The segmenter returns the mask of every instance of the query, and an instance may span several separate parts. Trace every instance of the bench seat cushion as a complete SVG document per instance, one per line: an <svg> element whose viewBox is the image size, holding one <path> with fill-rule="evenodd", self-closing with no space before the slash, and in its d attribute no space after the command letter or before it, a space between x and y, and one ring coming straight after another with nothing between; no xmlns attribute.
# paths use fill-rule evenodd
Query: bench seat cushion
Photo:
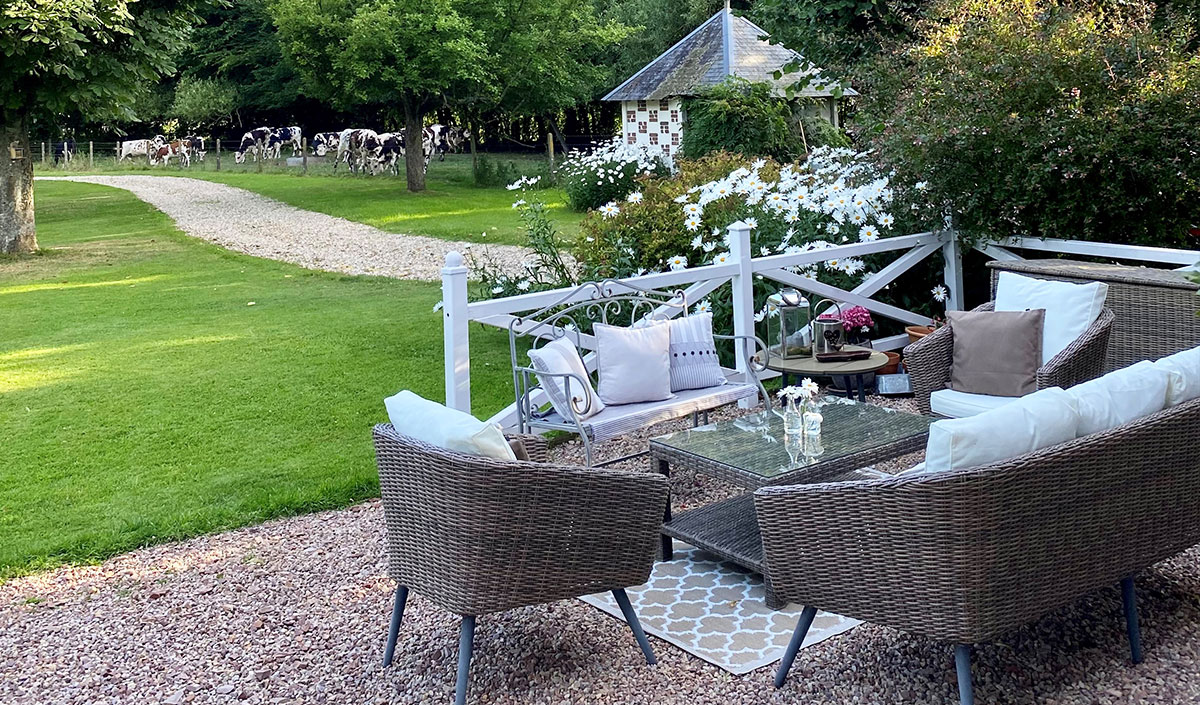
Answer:
<svg viewBox="0 0 1200 705"><path fill-rule="evenodd" d="M930 398L931 411L935 415L948 418L965 418L986 412L1017 400L1019 398L976 394L950 389L933 391Z"/></svg>
<svg viewBox="0 0 1200 705"><path fill-rule="evenodd" d="M729 403L756 396L758 392L757 386L749 383L729 383L717 387L679 391L670 400L606 406L603 411L583 422L583 428L594 441L602 442L660 422L688 416L694 411L706 411ZM565 423L556 412L543 420L552 424ZM574 425L568 419L565 424Z"/></svg>

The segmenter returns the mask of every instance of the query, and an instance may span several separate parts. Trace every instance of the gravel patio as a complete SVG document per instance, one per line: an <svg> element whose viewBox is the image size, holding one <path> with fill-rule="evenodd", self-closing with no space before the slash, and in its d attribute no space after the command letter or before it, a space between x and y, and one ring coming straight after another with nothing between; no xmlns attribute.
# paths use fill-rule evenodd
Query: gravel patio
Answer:
<svg viewBox="0 0 1200 705"><path fill-rule="evenodd" d="M67 567L9 581L0 590L0 702L12 705L30 703L446 703L452 698L458 620L417 596L409 602L393 668L380 668L392 588L382 561L384 529L381 506L373 501L349 509L273 521L258 526L137 551L96 566ZM865 625L802 652L785 688L775 691L770 667L736 678L664 642L654 640L660 663L648 668L624 625L580 601L567 601L480 618L471 695L479 703L946 703L957 702L950 648L889 629ZM1195 549L1146 573L1139 582L1146 662L1136 667L1129 663L1116 585L994 644L978 646L974 665L979 702L1059 704L1176 703L1200 701L1200 550ZM681 506L707 501L731 490L710 479L681 473L673 478L676 503ZM619 453L673 427L665 423L602 448L603 455ZM578 444L556 450L563 460L580 454Z"/></svg>

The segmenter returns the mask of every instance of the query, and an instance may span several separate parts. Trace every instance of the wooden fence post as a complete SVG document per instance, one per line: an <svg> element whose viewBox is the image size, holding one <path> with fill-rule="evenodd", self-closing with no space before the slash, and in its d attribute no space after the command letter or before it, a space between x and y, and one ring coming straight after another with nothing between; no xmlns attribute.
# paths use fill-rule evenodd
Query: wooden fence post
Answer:
<svg viewBox="0 0 1200 705"><path fill-rule="evenodd" d="M553 132L547 131L547 151L550 171L553 172L555 168L555 149Z"/></svg>
<svg viewBox="0 0 1200 705"><path fill-rule="evenodd" d="M215 141L216 152L215 167L215 171L220 171L221 165L221 141L218 137Z"/></svg>
<svg viewBox="0 0 1200 705"><path fill-rule="evenodd" d="M738 272L731 279L734 336L755 336L753 278L750 227L742 221L738 221L728 226L730 254L734 264L738 266ZM751 360L748 351L753 351L755 347L746 345L739 339L735 344L736 368L744 380L749 381ZM744 399L739 402L739 408L750 408L756 403L756 399Z"/></svg>
<svg viewBox="0 0 1200 705"><path fill-rule="evenodd" d="M446 406L471 413L470 388L470 362L468 296L468 270L460 253L453 251L446 254L444 267L441 271L442 279L442 294Z"/></svg>
<svg viewBox="0 0 1200 705"><path fill-rule="evenodd" d="M308 172L308 161L307 157L308 145L308 141L306 137L302 137L302 171L305 176Z"/></svg>
<svg viewBox="0 0 1200 705"><path fill-rule="evenodd" d="M43 167L45 166L47 161L46 148L46 144L44 141L40 143L41 153L41 160Z"/></svg>
<svg viewBox="0 0 1200 705"><path fill-rule="evenodd" d="M943 232L944 242L942 248L944 260L944 274L943 281L948 290L948 297L946 303L946 310L963 310L964 303L963 294L964 281L963 276L962 253L958 238L957 230L951 229Z"/></svg>
<svg viewBox="0 0 1200 705"><path fill-rule="evenodd" d="M89 170L94 170L94 142L89 140Z"/></svg>

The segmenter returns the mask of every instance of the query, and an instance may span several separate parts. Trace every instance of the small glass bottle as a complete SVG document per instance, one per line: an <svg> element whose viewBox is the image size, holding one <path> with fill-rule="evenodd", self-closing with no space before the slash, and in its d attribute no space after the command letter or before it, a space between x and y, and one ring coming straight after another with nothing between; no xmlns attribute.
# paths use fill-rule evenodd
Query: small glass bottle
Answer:
<svg viewBox="0 0 1200 705"><path fill-rule="evenodd" d="M795 397L788 397L786 403L786 407L783 415L784 429L786 435L798 435L804 433L804 428L803 413L797 409Z"/></svg>
<svg viewBox="0 0 1200 705"><path fill-rule="evenodd" d="M814 406L805 409L802 419L805 452L806 456L814 457L823 453L824 449L821 439L821 428L823 421L823 416L816 407Z"/></svg>

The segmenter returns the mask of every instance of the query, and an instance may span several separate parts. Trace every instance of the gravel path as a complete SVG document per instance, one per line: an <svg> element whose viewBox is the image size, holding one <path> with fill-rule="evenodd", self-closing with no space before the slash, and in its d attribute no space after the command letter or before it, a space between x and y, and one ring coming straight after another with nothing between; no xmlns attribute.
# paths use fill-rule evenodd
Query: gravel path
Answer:
<svg viewBox="0 0 1200 705"><path fill-rule="evenodd" d="M242 253L294 263L304 267L349 274L377 275L408 279L437 280L447 252L458 251L467 254L475 250L486 250L489 258L508 271L518 272L529 251L510 245L477 245L422 236L388 233L371 226L291 206L244 189L194 178L144 175L101 176L42 177L38 179L78 181L122 188L170 216L185 233Z"/></svg>
<svg viewBox="0 0 1200 705"><path fill-rule="evenodd" d="M63 568L0 584L0 703L106 704L181 703L446 703L451 702L458 620L416 595L410 600L392 668L379 667L393 588L382 563L384 527L381 507L374 501L345 510L274 521L241 530L136 551L96 566ZM570 600L480 618L472 675L472 703L747 705L761 703L957 703L950 647L868 624L802 652L784 689L774 690L769 667L738 679L652 637L660 663L647 668L624 625L582 602ZM1051 704L1175 703L1200 702L1200 550L1193 550L1146 572L1139 581L1145 662L1136 668L1129 663L1117 588L1106 589L995 644L978 646L974 660L979 703ZM680 504L704 501L728 489L678 475L674 480ZM555 451L567 458L579 450L569 445Z"/></svg>

